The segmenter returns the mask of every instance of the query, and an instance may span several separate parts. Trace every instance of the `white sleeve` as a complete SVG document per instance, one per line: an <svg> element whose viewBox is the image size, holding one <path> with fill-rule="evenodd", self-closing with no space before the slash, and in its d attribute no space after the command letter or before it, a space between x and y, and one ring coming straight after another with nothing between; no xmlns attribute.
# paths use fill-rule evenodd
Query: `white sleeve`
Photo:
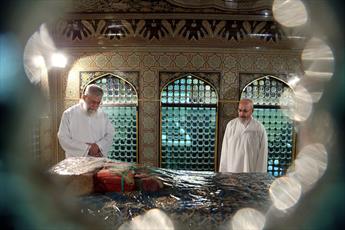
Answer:
<svg viewBox="0 0 345 230"><path fill-rule="evenodd" d="M108 153L112 145L114 135L115 131L113 126L111 122L106 115L105 113L104 116L104 117L106 121L105 123L106 127L105 130L106 130L104 135L103 138L96 143L99 147L104 157L108 157Z"/></svg>
<svg viewBox="0 0 345 230"><path fill-rule="evenodd" d="M267 172L268 151L268 144L267 135L266 131L264 127L262 127L263 130L260 139L260 148L257 161L256 168L256 172Z"/></svg>
<svg viewBox="0 0 345 230"><path fill-rule="evenodd" d="M70 118L71 114L69 113L64 112L62 116L59 128L58 135L59 142L61 146L64 150L66 155L66 158L71 157L78 157L87 156L88 154L88 150L90 146L87 144L73 139L70 130Z"/></svg>
<svg viewBox="0 0 345 230"><path fill-rule="evenodd" d="M223 138L222 144L221 155L220 159L219 172L226 172L227 170L227 163L228 153L227 155L228 149L228 131L228 125L227 125Z"/></svg>

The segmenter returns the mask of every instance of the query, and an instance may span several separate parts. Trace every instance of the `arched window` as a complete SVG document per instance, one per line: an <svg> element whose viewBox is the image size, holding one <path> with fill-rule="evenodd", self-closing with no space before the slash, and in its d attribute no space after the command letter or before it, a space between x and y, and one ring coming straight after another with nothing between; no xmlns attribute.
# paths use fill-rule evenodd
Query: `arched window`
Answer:
<svg viewBox="0 0 345 230"><path fill-rule="evenodd" d="M274 176L280 176L284 175L287 169L291 165L294 154L294 138L293 121L284 115L283 108L288 102L293 92L291 88L285 83L279 79L272 76L266 76L255 80L246 85L242 91L241 98L249 98L253 100L254 104L254 111L253 116L265 126L268 138L268 172Z"/></svg>
<svg viewBox="0 0 345 230"><path fill-rule="evenodd" d="M137 93L133 85L118 76L111 74L106 74L91 81L89 84L96 84L102 88L104 92L101 108L105 111L114 126L115 130L112 147L108 155L110 159L118 160L128 162L137 162L137 112L138 98Z"/></svg>
<svg viewBox="0 0 345 230"><path fill-rule="evenodd" d="M192 75L186 75L169 83L163 87L161 94L161 167L173 169L211 171L215 169L216 149L217 105L218 98L215 88L210 84Z"/></svg>

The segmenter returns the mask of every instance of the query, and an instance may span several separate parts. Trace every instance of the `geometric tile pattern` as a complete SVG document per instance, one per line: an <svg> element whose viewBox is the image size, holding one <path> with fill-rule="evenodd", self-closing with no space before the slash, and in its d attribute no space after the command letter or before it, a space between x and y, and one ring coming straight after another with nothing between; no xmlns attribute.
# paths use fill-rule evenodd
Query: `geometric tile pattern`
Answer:
<svg viewBox="0 0 345 230"><path fill-rule="evenodd" d="M88 71L104 73L116 73L134 86L138 93L138 154L139 162L149 165L159 166L160 115L160 93L164 84L177 78L184 73L194 73L214 86L218 94L218 132L217 151L218 155L227 122L236 116L236 110L241 91L245 85L262 75L253 73L268 73L286 82L286 76L276 71L284 68L284 73L300 73L299 54L289 51L265 51L247 52L228 49L217 49L213 48L194 50L188 50L181 48L170 49L161 47L148 50L144 48L130 48L120 47L115 50L88 55L84 53L77 52L73 56L76 60L70 70L68 76L63 78L61 95L65 95L63 107L58 109L61 113L67 104L78 101L81 84L78 79L83 72ZM260 57L269 62L264 68L257 66L257 62L253 61ZM96 64L95 60L102 56L103 63ZM286 62L277 62L277 57L282 58ZM112 60L121 60L121 66ZM200 60L191 62L196 55ZM142 138L153 134L155 138ZM78 94L73 93L77 90Z"/></svg>

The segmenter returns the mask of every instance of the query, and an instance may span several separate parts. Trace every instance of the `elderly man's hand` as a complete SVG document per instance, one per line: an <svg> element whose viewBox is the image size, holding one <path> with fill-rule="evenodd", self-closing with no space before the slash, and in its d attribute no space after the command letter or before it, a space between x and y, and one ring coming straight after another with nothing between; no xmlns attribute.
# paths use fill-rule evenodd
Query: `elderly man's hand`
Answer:
<svg viewBox="0 0 345 230"><path fill-rule="evenodd" d="M95 157L102 157L103 155L100 150L98 145L95 143L88 143L90 146L89 150L88 155Z"/></svg>

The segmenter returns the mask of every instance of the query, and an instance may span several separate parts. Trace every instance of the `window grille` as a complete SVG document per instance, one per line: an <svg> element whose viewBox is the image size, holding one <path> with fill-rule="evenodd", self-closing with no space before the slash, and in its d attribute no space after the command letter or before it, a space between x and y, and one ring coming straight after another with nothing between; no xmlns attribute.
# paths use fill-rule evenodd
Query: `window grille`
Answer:
<svg viewBox="0 0 345 230"><path fill-rule="evenodd" d="M163 168L186 170L211 171L215 170L216 135L217 117L217 103L218 99L214 87L205 81L191 75L187 75L167 84L163 89L161 95L161 164Z"/></svg>
<svg viewBox="0 0 345 230"><path fill-rule="evenodd" d="M137 162L137 108L138 100L137 93L133 85L120 77L110 74L106 74L90 82L99 86L103 89L104 93L101 106L103 111L106 113L114 126L115 130L112 147L108 155L110 159L123 161L126 162Z"/></svg>
<svg viewBox="0 0 345 230"><path fill-rule="evenodd" d="M242 90L241 98L249 98L253 100L254 106L254 110L253 117L260 121L266 128L268 139L268 173L274 176L281 176L285 174L287 169L291 164L293 159L294 140L293 121L284 115L283 108L291 99L293 92L291 88L284 82L272 76L268 76L254 80Z"/></svg>

